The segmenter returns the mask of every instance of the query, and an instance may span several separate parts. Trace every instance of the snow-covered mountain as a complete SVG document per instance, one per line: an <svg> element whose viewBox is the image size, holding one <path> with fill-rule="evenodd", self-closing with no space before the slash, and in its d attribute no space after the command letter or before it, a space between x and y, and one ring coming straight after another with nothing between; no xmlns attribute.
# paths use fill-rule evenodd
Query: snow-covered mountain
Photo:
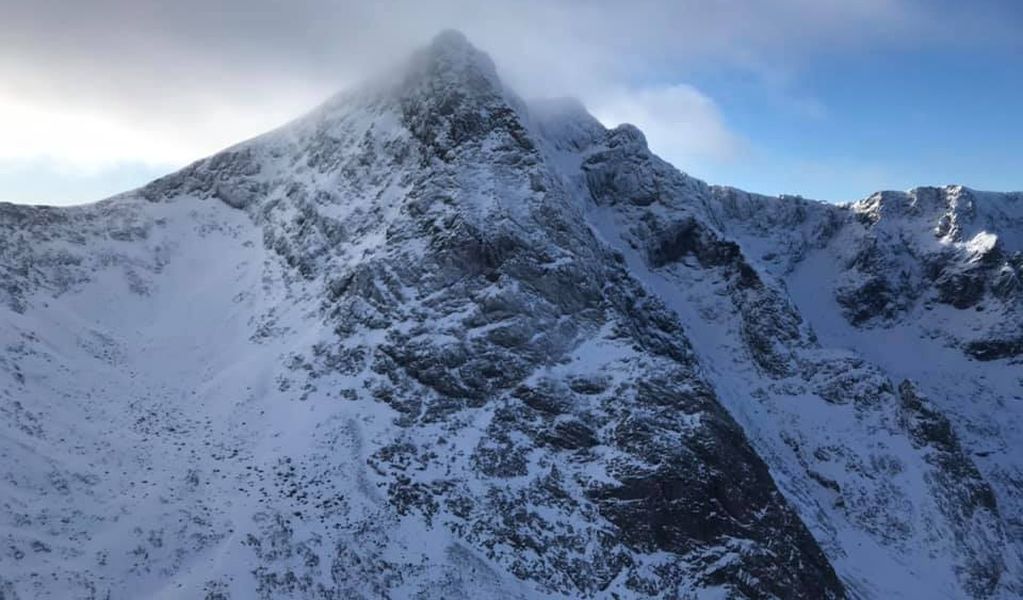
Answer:
<svg viewBox="0 0 1023 600"><path fill-rule="evenodd" d="M1023 592L1023 196L952 187L881 193L848 206L755 195L694 180L650 153L641 132L627 124L608 131L573 100L525 103L502 85L490 59L450 31L395 70L275 131L223 151L134 191L91 205L67 208L0 206L0 598L1016 598Z"/></svg>

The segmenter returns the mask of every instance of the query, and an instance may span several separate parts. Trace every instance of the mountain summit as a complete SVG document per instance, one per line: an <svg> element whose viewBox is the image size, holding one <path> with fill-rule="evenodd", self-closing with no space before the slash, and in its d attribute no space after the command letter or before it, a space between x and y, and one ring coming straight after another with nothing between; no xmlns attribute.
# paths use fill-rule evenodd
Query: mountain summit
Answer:
<svg viewBox="0 0 1023 600"><path fill-rule="evenodd" d="M1022 195L985 193L957 187L886 192L848 206L755 195L694 180L650 153L642 132L628 124L607 130L574 101L524 102L504 88L490 59L457 32L444 32L400 69L330 100L303 118L135 190L91 205L67 208L0 205L0 531L0 597L411 598L1013 598L1023 593L1023 455Z"/></svg>

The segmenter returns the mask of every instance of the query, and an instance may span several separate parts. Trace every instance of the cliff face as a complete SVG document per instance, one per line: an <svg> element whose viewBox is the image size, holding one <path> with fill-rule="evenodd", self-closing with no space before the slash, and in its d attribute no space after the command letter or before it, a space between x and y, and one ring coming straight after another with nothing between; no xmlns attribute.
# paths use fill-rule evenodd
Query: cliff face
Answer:
<svg viewBox="0 0 1023 600"><path fill-rule="evenodd" d="M984 598L1019 594L1021 462L1018 452L1020 199L954 188L879 195L850 207L755 196L691 179L650 153L641 132L627 125L608 131L571 100L526 104L503 87L490 60L456 33L445 33L398 71L329 102L286 127L241 144L132 192L89 206L62 209L0 205L0 406L1 535L10 551L0 559L0 597L453 597L925 597L930 592ZM934 336L934 313L951 323Z"/></svg>

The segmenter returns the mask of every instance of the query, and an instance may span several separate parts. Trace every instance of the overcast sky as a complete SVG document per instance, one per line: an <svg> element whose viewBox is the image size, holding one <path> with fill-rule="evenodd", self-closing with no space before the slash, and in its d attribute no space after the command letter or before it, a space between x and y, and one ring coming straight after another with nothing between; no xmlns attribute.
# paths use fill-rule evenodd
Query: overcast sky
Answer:
<svg viewBox="0 0 1023 600"><path fill-rule="evenodd" d="M835 201L858 199L875 190L957 182L985 189L1023 189L1023 40L1023 3L1016 0L717 0L542 1L278 0L0 0L0 200L62 204L89 201L132 187L295 117L338 90L396 61L446 27L459 29L494 58L502 77L523 96L575 95L608 126L629 120L644 129L654 150L683 170L706 179L768 193L794 193Z"/></svg>

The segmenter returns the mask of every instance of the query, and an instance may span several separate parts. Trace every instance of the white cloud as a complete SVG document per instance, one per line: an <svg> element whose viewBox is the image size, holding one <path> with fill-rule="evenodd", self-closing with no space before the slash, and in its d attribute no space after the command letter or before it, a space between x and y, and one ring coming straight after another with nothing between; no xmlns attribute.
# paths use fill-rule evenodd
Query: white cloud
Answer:
<svg viewBox="0 0 1023 600"><path fill-rule="evenodd" d="M104 111L89 107L79 107L71 103L64 105L31 104L16 97L0 95L0 162L12 163L46 161L60 169L87 175L125 163L140 163L150 165L180 166L279 124L300 110L307 110L310 100L275 106L240 107L231 111L220 109L201 111L186 125L174 119L161 119L158 114L149 119L138 119L113 111Z"/></svg>
<svg viewBox="0 0 1023 600"><path fill-rule="evenodd" d="M632 123L643 131L652 150L683 169L694 163L717 162L728 162L736 157L742 146L739 137L729 130L720 111L714 101L692 86L678 84L632 90L619 89L589 101L590 107L595 116L607 126L614 126L621 123Z"/></svg>
<svg viewBox="0 0 1023 600"><path fill-rule="evenodd" d="M961 44L972 40L1017 39L1018 19L999 18L998 11L952 0L635 0L629 2L564 0L390 0L383 2L352 0L176 0L0 0L0 159L44 159L88 170L122 161L179 165L284 122L344 85L399 59L444 27L461 28L473 42L492 54L507 82L526 96L571 94L583 97L608 120L630 120L647 130L652 146L685 167L688 157L721 160L735 153L737 143L714 104L698 91L680 84L626 91L637 81L685 82L690 68L738 67L766 80L783 81L806 61L823 54L904 44Z"/></svg>
<svg viewBox="0 0 1023 600"><path fill-rule="evenodd" d="M176 163L186 159L192 149L181 141L154 136L148 132L119 123L115 115L76 110L72 107L53 109L26 104L10 98L0 98L0 160L11 161L20 160L29 161L46 158L53 159L68 168L100 169L122 161L137 160L154 163Z"/></svg>

